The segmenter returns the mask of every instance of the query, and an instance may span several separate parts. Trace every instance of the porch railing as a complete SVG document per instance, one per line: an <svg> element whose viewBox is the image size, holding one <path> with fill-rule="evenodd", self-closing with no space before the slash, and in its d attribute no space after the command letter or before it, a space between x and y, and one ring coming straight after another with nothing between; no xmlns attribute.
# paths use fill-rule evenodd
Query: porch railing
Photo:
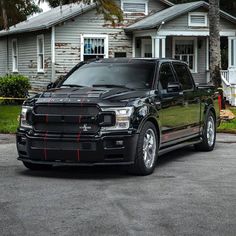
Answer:
<svg viewBox="0 0 236 236"><path fill-rule="evenodd" d="M224 96L229 103L233 106L236 106L236 85L230 84L229 81L229 71L225 70L222 70L221 73L222 84Z"/></svg>
<svg viewBox="0 0 236 236"><path fill-rule="evenodd" d="M221 70L221 77L223 77L228 83L229 81L229 71L227 70Z"/></svg>

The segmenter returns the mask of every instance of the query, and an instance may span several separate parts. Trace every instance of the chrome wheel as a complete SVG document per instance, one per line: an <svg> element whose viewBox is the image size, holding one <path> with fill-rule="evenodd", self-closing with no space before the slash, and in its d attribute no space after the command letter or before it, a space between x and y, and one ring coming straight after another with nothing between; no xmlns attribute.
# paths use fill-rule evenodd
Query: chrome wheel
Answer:
<svg viewBox="0 0 236 236"><path fill-rule="evenodd" d="M210 116L208 120L207 127L207 141L209 146L212 146L214 144L215 136L215 124L214 120L212 116Z"/></svg>
<svg viewBox="0 0 236 236"><path fill-rule="evenodd" d="M148 129L145 134L144 136L143 145L143 155L144 163L147 169L148 168L152 168L155 162L156 150L157 146L156 141L156 137L154 131L152 129Z"/></svg>

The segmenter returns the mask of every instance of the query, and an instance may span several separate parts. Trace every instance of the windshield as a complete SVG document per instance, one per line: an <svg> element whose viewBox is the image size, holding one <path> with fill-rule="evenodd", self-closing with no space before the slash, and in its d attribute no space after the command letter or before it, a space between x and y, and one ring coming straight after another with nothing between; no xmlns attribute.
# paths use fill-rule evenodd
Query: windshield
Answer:
<svg viewBox="0 0 236 236"><path fill-rule="evenodd" d="M75 86L98 87L125 87L131 89L150 89L152 85L154 76L155 68L155 63L137 63L133 64L111 63L93 63L87 64L79 68L70 75L64 82L61 86Z"/></svg>

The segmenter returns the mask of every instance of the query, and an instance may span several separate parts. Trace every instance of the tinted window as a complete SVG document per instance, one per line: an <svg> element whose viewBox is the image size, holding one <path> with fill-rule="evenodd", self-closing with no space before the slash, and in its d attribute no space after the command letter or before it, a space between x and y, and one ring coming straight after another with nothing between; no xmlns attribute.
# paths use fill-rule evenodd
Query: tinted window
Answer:
<svg viewBox="0 0 236 236"><path fill-rule="evenodd" d="M159 78L160 89L162 93L167 93L167 91L168 83L172 82L176 82L175 78L172 71L171 67L169 63L165 63L167 64L162 64L160 69Z"/></svg>
<svg viewBox="0 0 236 236"><path fill-rule="evenodd" d="M155 63L139 63L131 64L125 63L93 63L85 65L79 68L70 75L62 85L71 85L71 84L75 85L91 87L98 85L112 85L123 86L136 89L151 88L153 81L155 69Z"/></svg>
<svg viewBox="0 0 236 236"><path fill-rule="evenodd" d="M192 89L193 87L192 79L190 75L189 71L185 65L181 64L175 64L174 62L173 66L176 72L178 79L182 86L183 90L185 90Z"/></svg>

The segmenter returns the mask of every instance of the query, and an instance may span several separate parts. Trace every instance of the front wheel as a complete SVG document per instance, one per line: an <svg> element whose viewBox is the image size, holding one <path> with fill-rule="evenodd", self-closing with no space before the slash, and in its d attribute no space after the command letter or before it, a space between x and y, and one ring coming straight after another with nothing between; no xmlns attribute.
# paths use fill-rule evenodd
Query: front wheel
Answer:
<svg viewBox="0 0 236 236"><path fill-rule="evenodd" d="M214 115L211 111L209 112L204 125L202 136L202 142L198 144L195 145L195 149L201 151L211 151L213 150L215 146L216 136L216 120Z"/></svg>
<svg viewBox="0 0 236 236"><path fill-rule="evenodd" d="M156 129L153 123L148 121L149 122L146 122L141 131L139 135L139 137L137 145L136 157L134 165L130 168L131 172L140 175L148 175L154 172L158 151L158 138Z"/></svg>

